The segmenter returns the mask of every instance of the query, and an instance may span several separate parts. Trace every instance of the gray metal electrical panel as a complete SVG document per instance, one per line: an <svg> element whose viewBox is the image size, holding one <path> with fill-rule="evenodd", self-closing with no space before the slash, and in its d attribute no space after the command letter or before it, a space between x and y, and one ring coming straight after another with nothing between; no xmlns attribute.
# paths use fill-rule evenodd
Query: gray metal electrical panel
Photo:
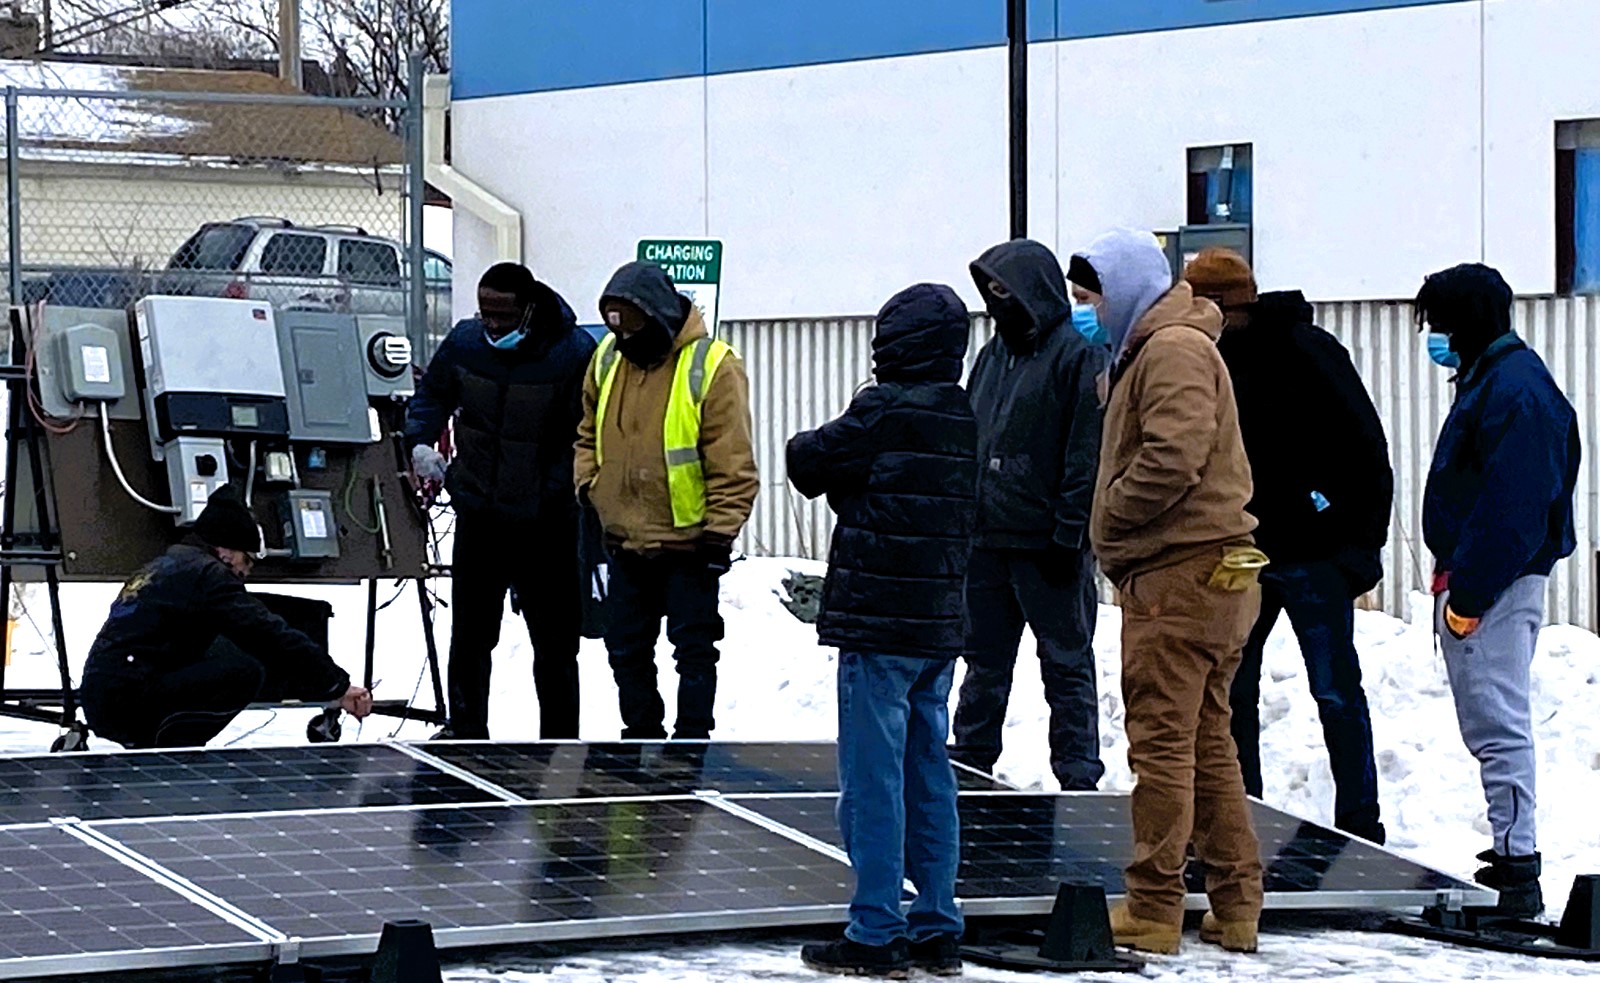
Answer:
<svg viewBox="0 0 1600 983"><path fill-rule="evenodd" d="M66 395L70 385L67 377L74 369L62 336L84 325L92 325L110 332L115 338L113 358L117 364L109 366L112 377L122 379L129 391L111 402L108 414L112 420L138 420L142 418L142 404L138 393L131 390L134 376L134 349L130 339L128 314L122 310L46 306L39 322L35 368L42 407L47 416L59 419L93 416L96 411L76 404Z"/></svg>
<svg viewBox="0 0 1600 983"><path fill-rule="evenodd" d="M290 491L287 496L287 517L284 524L285 540L296 559L334 559L340 556L337 521L331 491L301 490Z"/></svg>
<svg viewBox="0 0 1600 983"><path fill-rule="evenodd" d="M196 520L214 492L229 481L224 440L220 438L198 437L179 437L170 442L165 449L168 482L172 504L183 511L175 519L180 524L188 524Z"/></svg>
<svg viewBox="0 0 1600 983"><path fill-rule="evenodd" d="M73 325L57 336L63 395L71 403L110 403L126 396L127 378L123 375L120 348L125 339L108 327L90 323Z"/></svg>
<svg viewBox="0 0 1600 983"><path fill-rule="evenodd" d="M285 309L277 314L278 347L282 360L282 375L288 384L289 432L290 440L332 443L373 443L372 426L368 409L368 388L360 335L355 316L321 311Z"/></svg>

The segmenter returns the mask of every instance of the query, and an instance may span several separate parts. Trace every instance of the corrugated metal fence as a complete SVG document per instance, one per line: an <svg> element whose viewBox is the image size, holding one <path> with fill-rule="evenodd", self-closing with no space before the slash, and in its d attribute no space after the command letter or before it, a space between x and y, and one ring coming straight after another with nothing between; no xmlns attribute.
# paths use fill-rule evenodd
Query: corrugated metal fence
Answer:
<svg viewBox="0 0 1600 983"><path fill-rule="evenodd" d="M788 487L783 460L784 445L791 434L823 423L844 409L857 389L871 380L871 318L725 322L722 335L742 352L750 373L758 459L763 491L742 544L747 553L824 558L833 522L825 501L807 502ZM1429 362L1408 303L1363 302L1317 304L1318 321L1348 347L1385 423L1396 473L1396 508L1385 559L1386 578L1374 600L1383 610L1403 615L1410 592L1426 589L1430 562L1421 541L1421 499L1432 449L1450 400L1449 373ZM1558 568L1551 584L1549 618L1600 630L1596 606L1596 537L1600 530L1600 348L1593 342L1600 327L1600 298L1530 298L1517 301L1516 329L1544 358L1579 413L1586 455L1576 495L1578 553ZM985 317L974 320L973 353L992 331Z"/></svg>

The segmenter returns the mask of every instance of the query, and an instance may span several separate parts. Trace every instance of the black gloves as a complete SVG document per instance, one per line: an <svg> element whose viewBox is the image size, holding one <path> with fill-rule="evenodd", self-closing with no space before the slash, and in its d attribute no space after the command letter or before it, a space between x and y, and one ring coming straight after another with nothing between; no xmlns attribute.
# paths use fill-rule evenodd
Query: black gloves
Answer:
<svg viewBox="0 0 1600 983"><path fill-rule="evenodd" d="M695 547L694 554L698 563L702 565L708 573L719 577L730 570L732 559L732 538L710 533L704 533Z"/></svg>

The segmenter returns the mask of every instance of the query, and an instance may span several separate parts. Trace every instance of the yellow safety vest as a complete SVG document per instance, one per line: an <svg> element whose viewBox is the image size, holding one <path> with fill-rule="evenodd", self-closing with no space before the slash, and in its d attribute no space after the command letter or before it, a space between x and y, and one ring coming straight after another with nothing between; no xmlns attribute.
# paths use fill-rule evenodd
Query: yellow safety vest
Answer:
<svg viewBox="0 0 1600 983"><path fill-rule="evenodd" d="M727 343L707 337L702 338L679 350L674 367L674 377L666 408L663 431L668 490L675 528L692 527L703 522L707 511L703 462L699 450L703 401L721 364L734 350ZM615 346L616 336L609 333L601 342L594 358L594 377L599 390L595 416L596 464L603 465L603 438L605 418L620 358Z"/></svg>

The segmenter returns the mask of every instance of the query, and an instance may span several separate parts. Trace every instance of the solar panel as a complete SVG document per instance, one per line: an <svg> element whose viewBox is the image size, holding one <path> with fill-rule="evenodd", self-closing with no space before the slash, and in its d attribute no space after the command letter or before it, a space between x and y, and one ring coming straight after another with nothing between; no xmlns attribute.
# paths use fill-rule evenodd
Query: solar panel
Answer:
<svg viewBox="0 0 1600 983"><path fill-rule="evenodd" d="M1127 795L1116 793L1038 794L1017 793L962 794L962 858L957 891L973 912L1021 913L1025 910L1047 910L1060 882L1100 883L1112 897L1123 893L1122 873L1133 852ZM1433 903L1440 892L1460 891L1466 904L1493 904L1493 895L1476 886L1432 871L1380 848L1306 822L1259 803L1252 803L1253 820L1266 864L1267 907L1398 907ZM731 802L832 847L842 849L831 796L751 797L733 796ZM1192 907L1204 907L1202 865L1189 865ZM1007 904L986 906L984 902L1032 898L1036 901L1021 907Z"/></svg>
<svg viewBox="0 0 1600 983"><path fill-rule="evenodd" d="M416 746L418 750L482 778L524 799L558 799L646 795L667 796L710 790L725 793L815 793L838 791L836 746L831 743L614 743L610 744L439 742ZM999 790L1007 788L985 775L957 766L960 787L971 790Z"/></svg>
<svg viewBox="0 0 1600 983"><path fill-rule="evenodd" d="M52 825L0 829L0 976L11 977L75 967L88 972L107 964L111 955L181 948L206 950L208 960L223 955L219 948L234 947L238 955L264 959L266 947L259 938ZM135 965L124 958L119 965Z"/></svg>
<svg viewBox="0 0 1600 983"><path fill-rule="evenodd" d="M347 807L362 805L439 804L489 800L490 796L464 781L418 761L395 746L353 744L300 747L56 755L0 759L0 824L26 823L65 817L100 819Z"/></svg>
<svg viewBox="0 0 1600 983"><path fill-rule="evenodd" d="M375 934L388 918L421 917L447 940L453 930L492 931L498 941L528 941L709 927L714 921L726 929L759 924L761 914L781 914L786 924L836 920L851 899L849 868L697 798L679 798L329 812L94 824L102 833L285 933L307 940L341 940ZM610 931L606 924L630 923L629 931Z"/></svg>

